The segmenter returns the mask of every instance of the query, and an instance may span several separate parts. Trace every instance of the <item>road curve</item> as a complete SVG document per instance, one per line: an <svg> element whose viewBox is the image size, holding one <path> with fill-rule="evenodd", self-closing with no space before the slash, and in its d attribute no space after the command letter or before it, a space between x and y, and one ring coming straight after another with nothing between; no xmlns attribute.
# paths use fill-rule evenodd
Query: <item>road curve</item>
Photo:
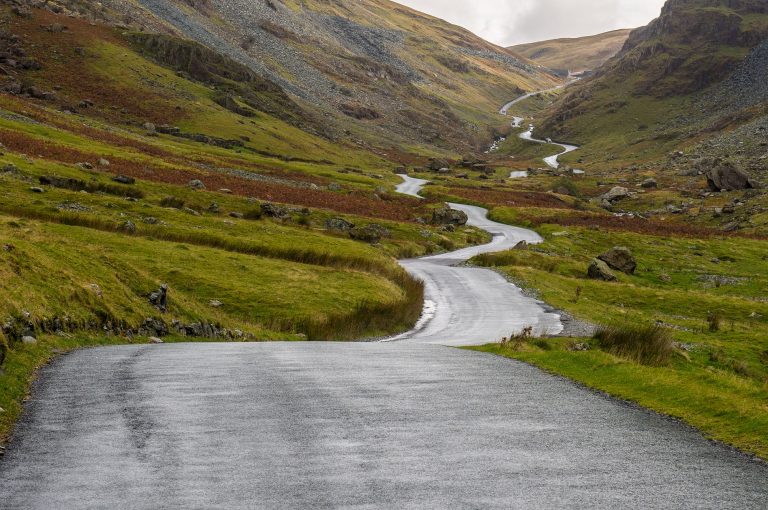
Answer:
<svg viewBox="0 0 768 510"><path fill-rule="evenodd" d="M536 143L559 146L564 150L556 155L554 155L542 159L550 167L555 169L559 168L559 158L568 153L573 152L579 149L579 146L537 139L533 138L533 127L530 127L529 130L519 135L521 139Z"/></svg>
<svg viewBox="0 0 768 510"><path fill-rule="evenodd" d="M544 162L550 167L555 169L559 168L559 157L579 149L579 147L574 145L535 139L533 137L533 125L529 130L519 135L521 139L537 143L554 145L561 147L563 151L555 155L543 158ZM540 91L536 91L525 94L507 103L500 109L499 113L504 116L508 115L508 112L511 107L531 97L544 93L551 92L564 88L565 84L556 87ZM512 128L521 128L524 118L514 116L512 124Z"/></svg>
<svg viewBox="0 0 768 510"><path fill-rule="evenodd" d="M3 510L158 509L432 508L439 509L660 508L765 509L768 505L768 469L722 446L712 444L685 426L583 389L524 364L497 357L431 345L407 344L356 344L266 343L129 346L83 350L64 357L43 369L14 440L0 466L0 506Z"/></svg>
<svg viewBox="0 0 768 510"><path fill-rule="evenodd" d="M530 326L537 336L554 335L564 330L559 315L547 311L541 302L524 295L520 289L510 283L497 272L485 268L456 267L479 254L503 251L513 248L523 240L533 245L542 242L542 238L533 231L490 221L484 208L460 204L449 204L452 208L465 212L469 220L467 224L489 232L493 237L491 243L443 254L416 259L399 261L405 270L425 282L425 310L415 330L386 340L414 343L433 343L452 346L483 345L520 332ZM419 197L419 192L428 181L402 175L403 183L397 188L399 192Z"/></svg>

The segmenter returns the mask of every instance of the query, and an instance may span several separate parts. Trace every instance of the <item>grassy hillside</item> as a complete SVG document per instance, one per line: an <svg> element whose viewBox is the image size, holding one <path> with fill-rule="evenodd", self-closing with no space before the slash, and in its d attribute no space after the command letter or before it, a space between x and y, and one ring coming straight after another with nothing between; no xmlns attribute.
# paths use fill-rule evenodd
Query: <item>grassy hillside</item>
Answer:
<svg viewBox="0 0 768 510"><path fill-rule="evenodd" d="M595 149L594 156L602 154L602 160L645 161L665 156L670 145L690 144L756 116L730 110L731 121L711 131L701 130L723 112L717 112L717 104L707 100L712 95L712 88L728 79L745 59L768 35L768 11L763 1L734 2L698 0L690 1L668 0L659 18L646 27L633 31L621 53L606 64L596 76L571 86L543 121L543 129L556 137L570 139ZM744 92L735 90L734 95Z"/></svg>
<svg viewBox="0 0 768 510"><path fill-rule="evenodd" d="M562 72L580 72L597 69L620 51L628 39L631 29L622 29L586 37L557 39L518 45L510 47L509 49L534 61L548 68Z"/></svg>
<svg viewBox="0 0 768 510"><path fill-rule="evenodd" d="M543 72L524 58L489 43L461 28L386 0L324 2L311 0L262 2L214 0L192 4L181 0L136 0L132 2L105 2L114 19L131 19L131 27L141 30L159 26L167 32L197 41L233 59L280 86L294 101L323 121L316 124L323 136L368 144L388 149L405 147L458 154L480 149L490 135L488 126L499 105L523 91L545 88L556 82L556 78Z"/></svg>

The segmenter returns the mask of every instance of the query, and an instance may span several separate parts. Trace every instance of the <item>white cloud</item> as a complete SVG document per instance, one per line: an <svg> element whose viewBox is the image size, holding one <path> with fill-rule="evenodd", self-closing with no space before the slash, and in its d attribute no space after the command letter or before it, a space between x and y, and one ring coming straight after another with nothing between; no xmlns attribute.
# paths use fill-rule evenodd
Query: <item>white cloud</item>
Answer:
<svg viewBox="0 0 768 510"><path fill-rule="evenodd" d="M644 25L658 15L665 0L396 0L400 3L465 27L492 42L503 45L508 45L561 37L570 37L595 34L619 28L632 28Z"/></svg>

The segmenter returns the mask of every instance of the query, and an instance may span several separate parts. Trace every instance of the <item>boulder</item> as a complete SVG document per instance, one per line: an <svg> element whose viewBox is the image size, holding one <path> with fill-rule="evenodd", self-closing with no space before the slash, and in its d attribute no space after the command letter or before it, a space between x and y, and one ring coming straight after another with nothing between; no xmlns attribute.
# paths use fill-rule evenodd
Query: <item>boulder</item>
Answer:
<svg viewBox="0 0 768 510"><path fill-rule="evenodd" d="M616 186L606 193L599 197L602 199L610 203L617 202L630 196L630 192L626 187Z"/></svg>
<svg viewBox="0 0 768 510"><path fill-rule="evenodd" d="M109 167L111 163L110 162L110 161L104 158L100 158L98 161L98 165L102 167Z"/></svg>
<svg viewBox="0 0 768 510"><path fill-rule="evenodd" d="M629 274L634 274L637 267L637 262L630 250L625 247L615 247L598 257L599 260L607 264L610 268Z"/></svg>
<svg viewBox="0 0 768 510"><path fill-rule="evenodd" d="M157 337L153 336L148 339L151 344L162 344L164 343L162 339L161 339Z"/></svg>
<svg viewBox="0 0 768 510"><path fill-rule="evenodd" d="M443 168L450 168L450 165L448 161L432 158L428 161L427 169L436 172Z"/></svg>
<svg viewBox="0 0 768 510"><path fill-rule="evenodd" d="M408 173L408 171L406 167L405 166L401 166L396 168L395 167L394 173L400 175L407 175Z"/></svg>
<svg viewBox="0 0 768 510"><path fill-rule="evenodd" d="M205 190L206 188L205 184L200 180L198 179L194 179L190 181L189 180L188 186L193 189L201 190Z"/></svg>
<svg viewBox="0 0 768 510"><path fill-rule="evenodd" d="M126 233L131 234L135 233L137 229L136 225L131 221L129 220L124 222L121 226L121 230Z"/></svg>
<svg viewBox="0 0 768 510"><path fill-rule="evenodd" d="M654 179L650 178L648 179L647 179L641 183L641 187L645 189L654 189L658 188L658 182Z"/></svg>
<svg viewBox="0 0 768 510"><path fill-rule="evenodd" d="M355 228L355 224L351 223L345 219L336 217L338 218L330 218L325 221L325 229L329 230L341 232L348 232Z"/></svg>
<svg viewBox="0 0 768 510"><path fill-rule="evenodd" d="M223 302L214 299L209 301L209 306L213 307L214 308L219 308L223 306Z"/></svg>
<svg viewBox="0 0 768 510"><path fill-rule="evenodd" d="M290 218L290 214L289 210L285 207L266 202L266 203L261 204L261 211L264 216L280 219L286 219Z"/></svg>
<svg viewBox="0 0 768 510"><path fill-rule="evenodd" d="M599 259L594 259L590 265L587 274L590 279L606 281L616 281L617 277L612 273L609 267L606 263Z"/></svg>
<svg viewBox="0 0 768 510"><path fill-rule="evenodd" d="M356 227L350 230L349 234L352 239L373 244L380 242L381 238L391 236L389 230L382 226L377 224L370 224L363 227Z"/></svg>
<svg viewBox="0 0 768 510"><path fill-rule="evenodd" d="M732 191L748 189L756 189L760 187L758 182L753 179L733 162L728 160L718 159L713 160L707 159L698 163L699 168L703 170L709 187L713 192L726 191Z"/></svg>
<svg viewBox="0 0 768 510"><path fill-rule="evenodd" d="M149 296L149 302L159 310L163 312L167 311L168 301L168 294L169 286L163 283L157 291L152 292Z"/></svg>
<svg viewBox="0 0 768 510"><path fill-rule="evenodd" d="M37 339L33 336L23 336L21 340L22 340L22 343L28 345L32 345L37 344Z"/></svg>
<svg viewBox="0 0 768 510"><path fill-rule="evenodd" d="M444 206L433 211L432 223L436 225L445 225L464 226L468 221L468 215L462 211L451 209L446 203Z"/></svg>

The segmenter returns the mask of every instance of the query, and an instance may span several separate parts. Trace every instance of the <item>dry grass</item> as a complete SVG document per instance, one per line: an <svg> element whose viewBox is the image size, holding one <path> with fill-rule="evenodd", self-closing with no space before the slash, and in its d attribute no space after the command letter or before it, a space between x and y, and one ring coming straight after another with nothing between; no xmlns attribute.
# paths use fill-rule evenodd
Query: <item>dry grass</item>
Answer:
<svg viewBox="0 0 768 510"><path fill-rule="evenodd" d="M673 351L672 337L668 329L656 325L648 326L639 326L628 324L603 326L595 333L594 337L603 349L616 355L635 361L644 365L655 366L662 366L668 364Z"/></svg>

